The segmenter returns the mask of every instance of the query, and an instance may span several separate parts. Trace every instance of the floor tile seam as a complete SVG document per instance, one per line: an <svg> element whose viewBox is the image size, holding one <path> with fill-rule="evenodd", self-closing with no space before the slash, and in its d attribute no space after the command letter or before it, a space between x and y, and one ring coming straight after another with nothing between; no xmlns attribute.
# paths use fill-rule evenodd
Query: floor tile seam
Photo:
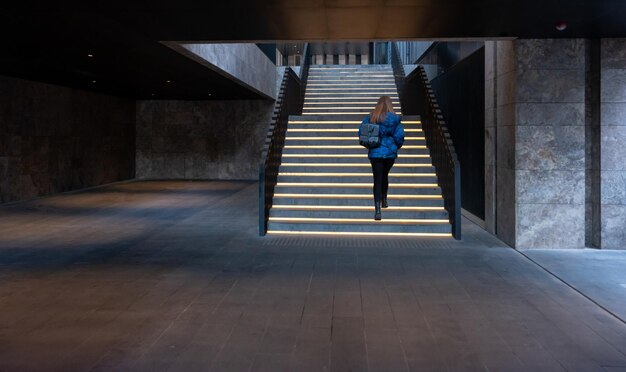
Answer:
<svg viewBox="0 0 626 372"><path fill-rule="evenodd" d="M614 313L591 298L557 275L552 272L522 252L518 251L517 252L527 258L528 260L571 289L576 293L586 299L592 304L606 313L611 317L626 325L626 322L618 315ZM583 323L587 329L601 339L614 350L613 351L626 357L626 353L615 346L613 342L606 338L591 325L583 321ZM545 314L535 305L527 301L529 305L533 307L545 317ZM562 332L562 328L556 324L553 325ZM558 306L563 306L556 302L554 303ZM575 343L569 336L568 339ZM590 355L590 359L595 361ZM558 356L552 356L556 359ZM540 290L545 293L543 289Z"/></svg>
<svg viewBox="0 0 626 372"><path fill-rule="evenodd" d="M626 320L621 318L619 315L613 312L593 299L582 292L562 278L548 269L537 261L531 258L530 256L519 250L514 250L519 254L526 258L529 261L560 282L568 287L572 290L598 307L604 311L612 317L620 322L626 326Z"/></svg>

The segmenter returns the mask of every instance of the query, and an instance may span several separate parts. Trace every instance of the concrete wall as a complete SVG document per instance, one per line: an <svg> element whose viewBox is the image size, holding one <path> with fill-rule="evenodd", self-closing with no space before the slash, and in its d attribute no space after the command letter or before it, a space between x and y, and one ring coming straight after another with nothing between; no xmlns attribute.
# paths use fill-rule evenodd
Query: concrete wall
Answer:
<svg viewBox="0 0 626 372"><path fill-rule="evenodd" d="M135 109L134 101L83 91L8 77L0 77L0 203L22 200L49 194L89 187L132 178L134 169L134 131Z"/></svg>
<svg viewBox="0 0 626 372"><path fill-rule="evenodd" d="M601 102L600 115L601 120L600 133L600 178L601 184L600 209L601 247L606 248L619 248L626 249L626 39L603 39L600 46L601 64L601 89L600 98Z"/></svg>
<svg viewBox="0 0 626 372"><path fill-rule="evenodd" d="M258 179L258 166L263 142L267 131L274 105L274 101L264 100L245 100L241 101L137 101L137 168L136 172L137 178L152 179L228 179L251 180Z"/></svg>
<svg viewBox="0 0 626 372"><path fill-rule="evenodd" d="M277 78L276 66L255 44L237 43L209 44L179 44L169 41L166 45L182 54L244 86L268 98L276 99L275 82Z"/></svg>

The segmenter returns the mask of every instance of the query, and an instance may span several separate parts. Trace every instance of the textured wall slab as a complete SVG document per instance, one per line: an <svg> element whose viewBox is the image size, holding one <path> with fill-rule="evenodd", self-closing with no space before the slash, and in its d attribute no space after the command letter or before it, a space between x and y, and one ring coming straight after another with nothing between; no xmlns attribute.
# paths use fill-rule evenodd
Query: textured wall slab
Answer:
<svg viewBox="0 0 626 372"><path fill-rule="evenodd" d="M623 204L619 205L604 205L602 208L601 218L602 224L601 228L602 232L601 238L603 247L607 248L626 249L626 205Z"/></svg>
<svg viewBox="0 0 626 372"><path fill-rule="evenodd" d="M626 69L606 69L602 71L601 86L602 87L601 94L601 99L603 103L610 102L626 102Z"/></svg>
<svg viewBox="0 0 626 372"><path fill-rule="evenodd" d="M131 100L14 78L0 77L0 203L22 200L59 192L79 189L132 178L134 174L135 148L135 104Z"/></svg>
<svg viewBox="0 0 626 372"><path fill-rule="evenodd" d="M584 69L576 70L571 70L567 69L561 70L554 69L552 70L518 70L517 83L517 98L518 102L540 102L551 103L560 102L564 103L577 102L584 103L584 91L585 78Z"/></svg>
<svg viewBox="0 0 626 372"><path fill-rule="evenodd" d="M626 171L604 170L601 173L601 205L626 205Z"/></svg>
<svg viewBox="0 0 626 372"><path fill-rule="evenodd" d="M574 171L516 170L516 181L517 203L522 204L526 203L533 204L541 203L562 204L583 204L585 201L585 174L584 170Z"/></svg>
<svg viewBox="0 0 626 372"><path fill-rule="evenodd" d="M585 231L584 227L585 211L584 205L559 204L518 204L517 209L517 230L516 248L579 248L584 247L585 239L584 235Z"/></svg>
<svg viewBox="0 0 626 372"><path fill-rule="evenodd" d="M601 128L601 166L603 170L626 170L626 126L605 126Z"/></svg>
<svg viewBox="0 0 626 372"><path fill-rule="evenodd" d="M618 103L601 103L601 110L602 126L626 126L626 102L622 102Z"/></svg>
<svg viewBox="0 0 626 372"><path fill-rule="evenodd" d="M584 125L585 115L585 108L584 103L519 103L516 105L517 113L517 126L531 125L538 126L546 125L553 126L563 125L568 126L580 126Z"/></svg>
<svg viewBox="0 0 626 372"><path fill-rule="evenodd" d="M275 87L277 76L276 66L255 44L245 43L196 44L185 44L167 43L165 44L225 76L269 98L276 98L277 91Z"/></svg>
<svg viewBox="0 0 626 372"><path fill-rule="evenodd" d="M517 169L554 170L580 170L585 168L585 130L584 126L556 126L518 126L516 139L517 143L516 162Z"/></svg>
<svg viewBox="0 0 626 372"><path fill-rule="evenodd" d="M251 100L249 101L141 101L137 103L137 154L137 178L176 179L256 179L261 150L274 105L274 101Z"/></svg>
<svg viewBox="0 0 626 372"><path fill-rule="evenodd" d="M539 69L556 69L560 70L567 69L582 69L585 65L585 44L583 39L532 39L530 40L518 40L515 45L517 54L516 67L518 70Z"/></svg>
<svg viewBox="0 0 626 372"><path fill-rule="evenodd" d="M516 238L516 228L515 224L516 218L516 201L515 178L515 171L510 169L501 168L497 168L496 186L497 190L496 197L497 221L497 236L509 245L515 246Z"/></svg>

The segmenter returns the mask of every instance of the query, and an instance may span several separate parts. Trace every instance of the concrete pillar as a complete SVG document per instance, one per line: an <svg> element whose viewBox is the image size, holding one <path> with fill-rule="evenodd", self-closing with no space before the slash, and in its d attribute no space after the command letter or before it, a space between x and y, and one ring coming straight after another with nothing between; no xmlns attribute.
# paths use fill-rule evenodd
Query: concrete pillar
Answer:
<svg viewBox="0 0 626 372"><path fill-rule="evenodd" d="M368 65L369 63L369 56L368 54L365 54L361 55L361 64L364 65Z"/></svg>
<svg viewBox="0 0 626 372"><path fill-rule="evenodd" d="M355 63L356 65L356 55L352 54L349 54L348 59L348 64L354 65Z"/></svg>
<svg viewBox="0 0 626 372"><path fill-rule="evenodd" d="M497 233L496 228L496 146L497 124L496 93L496 41L487 41L485 44L485 131L484 133L485 139L485 226L486 230L495 235Z"/></svg>
<svg viewBox="0 0 626 372"><path fill-rule="evenodd" d="M601 64L600 103L600 116L601 120L600 131L600 230L600 242L602 248L617 248L626 249L626 39L602 39L600 47Z"/></svg>
<svg viewBox="0 0 626 372"><path fill-rule="evenodd" d="M345 65L346 63L346 58L345 54L341 54L337 57L339 57L339 64L341 65Z"/></svg>
<svg viewBox="0 0 626 372"><path fill-rule="evenodd" d="M487 211L496 211L486 218L502 240L517 248L581 248L585 243L585 39L559 39L555 40L531 40L499 41L489 45L492 50L486 50L486 166L486 193Z"/></svg>

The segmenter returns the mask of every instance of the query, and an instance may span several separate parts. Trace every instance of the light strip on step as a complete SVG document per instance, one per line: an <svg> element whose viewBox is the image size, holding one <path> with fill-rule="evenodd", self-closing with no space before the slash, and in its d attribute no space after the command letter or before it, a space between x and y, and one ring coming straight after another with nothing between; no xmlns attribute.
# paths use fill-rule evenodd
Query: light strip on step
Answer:
<svg viewBox="0 0 626 372"><path fill-rule="evenodd" d="M368 106L356 107L352 106L348 107L345 106L341 107L329 106L331 107L304 107L304 109L309 110L318 109L316 110L329 109L346 109L344 110L353 109L363 109L361 110L373 109L375 105L371 105L373 106Z"/></svg>
<svg viewBox="0 0 626 372"><path fill-rule="evenodd" d="M375 101L357 101L353 102L341 102L341 104L353 104L368 105L372 107L374 107L375 106L377 102ZM304 104L305 106L310 105L330 105L337 104L334 102L305 102ZM395 105L399 105L401 103L397 102L391 102Z"/></svg>
<svg viewBox="0 0 626 372"><path fill-rule="evenodd" d="M344 199L369 199L373 198L372 193L364 194L336 194L314 193L308 193L304 194L300 193L275 193L274 196L276 198L303 198L307 199L312 198ZM388 195L388 199L421 199L436 200L443 199L442 195L420 195L398 194Z"/></svg>
<svg viewBox="0 0 626 372"><path fill-rule="evenodd" d="M372 164L368 163L295 163L283 162L280 166L291 167L289 166L311 167L315 166L316 167L365 167L370 168ZM432 167L432 164L413 164L415 163L407 164L400 163L398 164L394 164L394 167L406 168L415 167Z"/></svg>
<svg viewBox="0 0 626 372"><path fill-rule="evenodd" d="M346 79L347 76L342 76L337 79L323 79L319 75L317 79L316 79L309 75L309 83L333 83L333 84L338 82L343 83L361 83L364 81L366 82L362 84L391 84L395 85L396 79L387 77L375 79L370 79L364 80L359 77L351 78Z"/></svg>
<svg viewBox="0 0 626 372"><path fill-rule="evenodd" d="M342 91L363 90L374 90L382 92L388 91L392 91L396 92L398 90L394 87L386 88L373 87L369 87L347 88L309 88L307 85L306 91Z"/></svg>
<svg viewBox="0 0 626 372"><path fill-rule="evenodd" d="M284 210L342 210L353 211L351 210L360 211L370 211L374 210L374 206L348 206L326 205L273 205L271 209ZM421 206L417 207L413 206L389 206L385 211L445 211L444 207L437 207Z"/></svg>
<svg viewBox="0 0 626 372"><path fill-rule="evenodd" d="M336 120L324 121L318 120L314 121L302 120L304 121L297 120L293 120L288 122L290 124L361 124L361 121L356 120L342 121ZM409 121L402 121L402 124L421 124L420 120L415 121L411 121L407 120Z"/></svg>
<svg viewBox="0 0 626 372"><path fill-rule="evenodd" d="M449 223L449 220L445 219L409 219L387 218L378 221L368 218L326 218L304 217L269 217L269 221L293 223L309 222L326 223L330 222L341 223L374 223L378 224L382 223L387 224L415 224L419 223L428 224L432 224Z"/></svg>
<svg viewBox="0 0 626 372"><path fill-rule="evenodd" d="M276 186L291 187L339 187L344 188L352 187L356 188L365 187L372 188L372 182L362 183L358 182L350 183L328 182L277 182ZM438 187L438 184L434 183L390 183L389 186L391 188L434 188Z"/></svg>
<svg viewBox="0 0 626 372"><path fill-rule="evenodd" d="M354 132L358 129L354 128L344 129L345 128L330 129L302 128L288 128L287 132ZM405 132L424 132L420 129L404 129Z"/></svg>
<svg viewBox="0 0 626 372"><path fill-rule="evenodd" d="M302 115L365 115L369 114L369 111L355 112L325 112L322 111L318 112L303 112ZM399 116L402 113L398 113Z"/></svg>
<svg viewBox="0 0 626 372"><path fill-rule="evenodd" d="M305 101L310 100L344 100L349 99L356 100L354 99L361 100L372 100L370 101L365 101L368 102L372 102L376 103L379 98L380 97L376 97L372 96L373 97L319 97L309 98L305 97ZM398 102L398 97L393 97L395 98L389 97L392 98L392 103L397 104L396 102ZM307 104L306 101L305 104Z"/></svg>
<svg viewBox="0 0 626 372"><path fill-rule="evenodd" d="M452 233L403 233L381 232L339 232L317 231L292 231L272 230L268 230L266 234L279 235L309 235L332 236L384 236L407 237L452 237Z"/></svg>
<svg viewBox="0 0 626 372"><path fill-rule="evenodd" d="M282 154L282 157L287 158L366 158L368 154ZM424 154L399 154L398 157L401 158L430 158L430 155Z"/></svg>
<svg viewBox="0 0 626 372"><path fill-rule="evenodd" d="M375 87L391 87L395 88L397 86L393 83L385 83L365 82L361 82L357 84L355 84L345 83L345 79L342 83L319 84L318 85L317 81L314 83L309 83L307 84L307 88L314 86L343 86L358 87L358 88L370 86Z"/></svg>
<svg viewBox="0 0 626 372"><path fill-rule="evenodd" d="M356 137L315 137L311 136L313 137L287 137L286 140L348 140L353 141L358 140L358 136ZM405 137L405 141L408 140L423 140L426 138L422 137Z"/></svg>
<svg viewBox="0 0 626 372"><path fill-rule="evenodd" d="M373 173L346 173L324 172L315 173L295 172L279 172L278 175L281 176L287 176L310 177L371 177ZM418 177L433 177L437 175L434 173L389 173L388 177L401 177L405 178Z"/></svg>
<svg viewBox="0 0 626 372"><path fill-rule="evenodd" d="M306 95L309 96L332 95L331 94L337 95L340 94L367 94L371 95L367 98L377 99L382 95L387 95L390 97L388 98L393 98L398 99L398 94L388 94L391 93L395 93L393 92L379 92L382 94L378 95L378 94L375 95L371 92L327 92L311 93L307 92ZM334 97L329 97L332 98L336 98Z"/></svg>
<svg viewBox="0 0 626 372"><path fill-rule="evenodd" d="M359 145L285 145L284 148L295 149L364 149L364 147ZM402 149L427 149L426 145L405 145Z"/></svg>

